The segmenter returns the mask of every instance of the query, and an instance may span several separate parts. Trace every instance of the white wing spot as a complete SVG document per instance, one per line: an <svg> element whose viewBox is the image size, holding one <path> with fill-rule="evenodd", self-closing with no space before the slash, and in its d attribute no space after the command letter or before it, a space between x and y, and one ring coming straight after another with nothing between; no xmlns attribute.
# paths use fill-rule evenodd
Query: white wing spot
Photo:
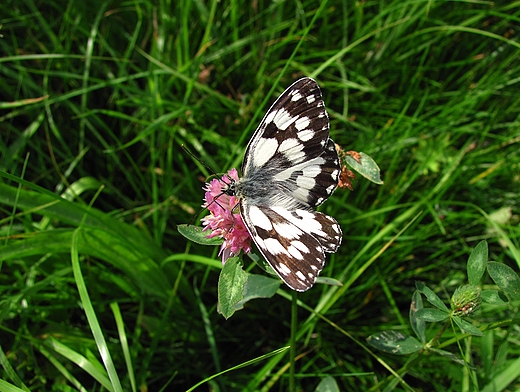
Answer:
<svg viewBox="0 0 520 392"><path fill-rule="evenodd" d="M314 137L315 133L315 132L309 129L305 129L297 133L298 138L302 141L305 142L310 140Z"/></svg>
<svg viewBox="0 0 520 392"><path fill-rule="evenodd" d="M290 178L292 172L288 170L286 170L284 171L279 173L274 176L273 179L276 181L284 181Z"/></svg>
<svg viewBox="0 0 520 392"><path fill-rule="evenodd" d="M307 279L304 274L300 271L297 271L296 274L297 277L301 280L305 282L306 280L307 282Z"/></svg>
<svg viewBox="0 0 520 392"><path fill-rule="evenodd" d="M306 231L318 234L323 237L327 236L325 232L323 232L321 223L315 219L314 215L312 212L300 209L295 211L296 215L297 215L302 219L297 221L301 222L297 225L300 227L305 227ZM295 224L295 218L291 214L291 218L288 220ZM320 247L316 249L321 249Z"/></svg>
<svg viewBox="0 0 520 392"><path fill-rule="evenodd" d="M311 177L305 176L305 173L304 176L299 176L296 180L296 185L307 190L311 190L316 185L316 181Z"/></svg>
<svg viewBox="0 0 520 392"><path fill-rule="evenodd" d="M270 253L274 255L279 254L284 254L288 255L288 253L287 249L282 246L282 245L277 239L273 238L268 238L263 241L264 243L265 249L267 249Z"/></svg>
<svg viewBox="0 0 520 392"><path fill-rule="evenodd" d="M295 125L296 129L299 131L306 129L310 124L310 121L308 117L301 117L296 120Z"/></svg>
<svg viewBox="0 0 520 392"><path fill-rule="evenodd" d="M265 118L265 123L268 124L272 122L274 117L277 113L276 109L268 113Z"/></svg>
<svg viewBox="0 0 520 392"><path fill-rule="evenodd" d="M303 176L305 177L309 177L314 178L318 176L322 171L321 167L318 165L309 165L303 169Z"/></svg>
<svg viewBox="0 0 520 392"><path fill-rule="evenodd" d="M300 100L303 96L297 91L295 91L294 90L293 95L291 99L293 102L296 101Z"/></svg>
<svg viewBox="0 0 520 392"><path fill-rule="evenodd" d="M252 205L249 209L249 217L252 222L254 222L254 225L261 228L265 230L271 230L272 228L272 224L268 217L256 206Z"/></svg>
<svg viewBox="0 0 520 392"><path fill-rule="evenodd" d="M295 258L299 260L303 260L304 258L304 257L300 251L295 247L293 246L289 246L287 249L290 255Z"/></svg>
<svg viewBox="0 0 520 392"><path fill-rule="evenodd" d="M334 191L336 187L336 185L332 185L326 188L326 190L327 194L332 194L333 190Z"/></svg>
<svg viewBox="0 0 520 392"><path fill-rule="evenodd" d="M309 253L309 249L303 242L296 240L295 240L291 242L291 245L303 252L305 253Z"/></svg>
<svg viewBox="0 0 520 392"><path fill-rule="evenodd" d="M308 104L312 104L316 100L315 95L309 95L306 97Z"/></svg>
<svg viewBox="0 0 520 392"><path fill-rule="evenodd" d="M287 139L282 142L278 150L285 155L285 156L293 165L302 161L305 159L306 154L302 151L304 146L299 140L292 138L291 139Z"/></svg>
<svg viewBox="0 0 520 392"><path fill-rule="evenodd" d="M288 275L292 272L291 271L284 263L279 263L278 265L279 269L280 270L278 271L287 276Z"/></svg>
<svg viewBox="0 0 520 392"><path fill-rule="evenodd" d="M287 152L288 150L292 150L297 149L297 151L301 151L304 147L302 143L301 143L296 139L292 138L284 140L280 145L279 148L280 153L281 152Z"/></svg>
<svg viewBox="0 0 520 392"><path fill-rule="evenodd" d="M303 232L300 229L289 223L277 223L273 225L274 230L280 235L285 238L290 239L300 238ZM293 241L296 242L300 242L298 241Z"/></svg>
<svg viewBox="0 0 520 392"><path fill-rule="evenodd" d="M279 130L285 131L296 119L297 121L297 117L292 116L288 111L282 108L277 111L275 111L275 114L272 120L273 122Z"/></svg>
<svg viewBox="0 0 520 392"><path fill-rule="evenodd" d="M277 140L273 138L260 138L257 145L251 150L253 155L253 161L254 165L260 167L267 163L275 154L279 145Z"/></svg>

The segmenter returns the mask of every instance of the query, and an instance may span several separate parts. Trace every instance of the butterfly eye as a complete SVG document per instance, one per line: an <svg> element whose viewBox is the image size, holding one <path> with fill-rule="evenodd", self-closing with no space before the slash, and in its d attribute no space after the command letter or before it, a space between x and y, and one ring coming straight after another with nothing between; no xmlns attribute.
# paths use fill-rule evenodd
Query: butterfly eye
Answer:
<svg viewBox="0 0 520 392"><path fill-rule="evenodd" d="M236 194L236 183L234 182L231 183L226 185L222 187L222 192L229 196L235 196Z"/></svg>

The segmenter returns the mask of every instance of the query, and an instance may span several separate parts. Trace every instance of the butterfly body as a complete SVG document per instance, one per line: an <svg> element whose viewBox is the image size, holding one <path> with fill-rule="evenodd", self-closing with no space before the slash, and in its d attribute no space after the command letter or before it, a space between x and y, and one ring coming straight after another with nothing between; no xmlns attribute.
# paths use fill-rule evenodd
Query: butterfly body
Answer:
<svg viewBox="0 0 520 392"><path fill-rule="evenodd" d="M239 197L240 213L247 229L259 250L274 270L289 287L298 291L305 291L313 285L325 262L325 253L335 252L341 243L342 235L340 226L335 219L313 209L325 201L333 192L337 185L341 168L335 145L329 137L329 121L319 87L313 79L303 77L285 90L267 112L248 145L242 167L243 178L226 186L225 193Z"/></svg>

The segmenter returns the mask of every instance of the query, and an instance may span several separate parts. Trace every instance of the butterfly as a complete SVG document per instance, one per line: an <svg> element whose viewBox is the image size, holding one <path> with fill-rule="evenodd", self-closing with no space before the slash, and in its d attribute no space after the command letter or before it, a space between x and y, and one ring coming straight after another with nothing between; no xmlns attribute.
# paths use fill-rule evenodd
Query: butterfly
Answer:
<svg viewBox="0 0 520 392"><path fill-rule="evenodd" d="M306 77L296 81L282 93L266 113L248 144L242 166L242 177L237 181L233 180L222 189L225 193L238 198L240 213L246 228L261 254L277 274L291 289L302 292L312 287L324 266L326 253L336 252L342 242L342 231L336 219L313 209L325 201L336 189L341 169L335 145L329 136L330 123L319 86L313 79Z"/></svg>

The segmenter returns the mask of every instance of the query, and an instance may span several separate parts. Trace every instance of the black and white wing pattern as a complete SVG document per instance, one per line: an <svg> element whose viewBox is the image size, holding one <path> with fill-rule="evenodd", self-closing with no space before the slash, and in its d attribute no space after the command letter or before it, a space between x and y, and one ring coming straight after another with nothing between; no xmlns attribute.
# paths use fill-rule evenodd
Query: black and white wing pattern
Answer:
<svg viewBox="0 0 520 392"><path fill-rule="evenodd" d="M334 143L329 137L329 120L318 84L312 78L302 78L285 90L266 113L248 145L242 167L243 177L231 186L232 192L240 199L240 213L253 240L264 257L281 279L291 288L298 291L305 291L312 287L324 265L326 252L334 252L339 248L342 238L341 228L334 218L313 210L330 196L337 186L340 173L340 164Z"/></svg>

